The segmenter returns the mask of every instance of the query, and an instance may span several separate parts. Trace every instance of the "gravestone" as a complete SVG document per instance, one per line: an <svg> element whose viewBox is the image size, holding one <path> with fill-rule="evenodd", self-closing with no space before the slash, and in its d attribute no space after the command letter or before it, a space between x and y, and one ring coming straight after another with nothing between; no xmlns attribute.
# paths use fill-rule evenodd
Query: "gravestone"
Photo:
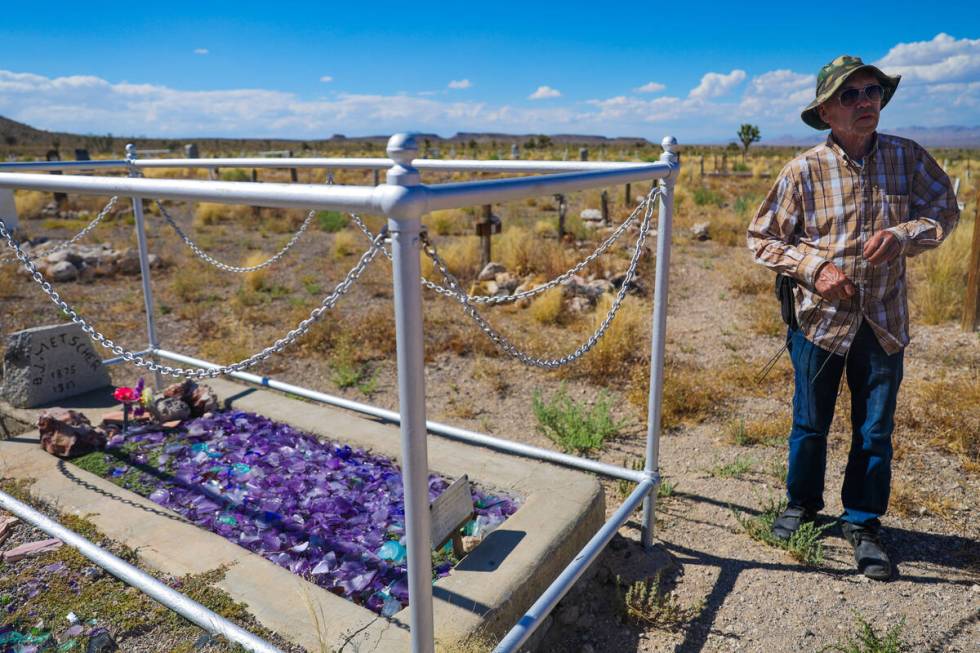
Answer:
<svg viewBox="0 0 980 653"><path fill-rule="evenodd" d="M438 549L448 540L452 539L454 549L458 555L462 554L462 544L459 530L470 520L474 511L470 486L467 475L463 475L449 486L445 491L430 504L431 526L431 541L433 548Z"/></svg>
<svg viewBox="0 0 980 653"><path fill-rule="evenodd" d="M587 161L589 157L589 153L588 148L583 147L579 149L579 153L580 161Z"/></svg>
<svg viewBox="0 0 980 653"><path fill-rule="evenodd" d="M199 158L199 149L197 143L190 143L184 145L185 154L185 158Z"/></svg>
<svg viewBox="0 0 980 653"><path fill-rule="evenodd" d="M61 324L31 328L10 334L7 339L3 365L3 384L0 397L15 407L27 408L59 400L110 385L110 379L101 359L94 350L91 341L77 324Z"/></svg>

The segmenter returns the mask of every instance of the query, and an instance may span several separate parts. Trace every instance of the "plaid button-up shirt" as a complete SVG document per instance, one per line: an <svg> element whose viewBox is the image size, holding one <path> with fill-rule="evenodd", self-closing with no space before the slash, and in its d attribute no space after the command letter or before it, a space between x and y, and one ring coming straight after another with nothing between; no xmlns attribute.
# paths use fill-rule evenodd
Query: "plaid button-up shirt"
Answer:
<svg viewBox="0 0 980 653"><path fill-rule="evenodd" d="M871 152L860 163L850 159L833 138L795 157L784 168L748 228L748 245L758 263L799 280L796 292L797 319L805 337L825 350L842 354L848 350L863 318L868 322L886 353L897 353L909 343L905 258L938 246L956 226L959 218L958 205L948 177L926 150L911 140L877 133ZM859 290L852 298L837 300L822 299L814 290L817 271L826 260L835 263ZM872 266L862 257L863 246L872 235L885 228L896 236L901 246L901 254L888 263Z"/></svg>

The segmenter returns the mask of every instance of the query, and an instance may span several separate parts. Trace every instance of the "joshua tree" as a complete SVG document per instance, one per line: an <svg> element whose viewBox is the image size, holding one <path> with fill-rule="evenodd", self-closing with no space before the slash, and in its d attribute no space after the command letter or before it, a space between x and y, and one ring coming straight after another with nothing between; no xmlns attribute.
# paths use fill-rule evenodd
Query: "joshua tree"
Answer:
<svg viewBox="0 0 980 653"><path fill-rule="evenodd" d="M751 144L760 140L760 131L758 126L746 123L740 126L737 135L743 146L743 159Z"/></svg>

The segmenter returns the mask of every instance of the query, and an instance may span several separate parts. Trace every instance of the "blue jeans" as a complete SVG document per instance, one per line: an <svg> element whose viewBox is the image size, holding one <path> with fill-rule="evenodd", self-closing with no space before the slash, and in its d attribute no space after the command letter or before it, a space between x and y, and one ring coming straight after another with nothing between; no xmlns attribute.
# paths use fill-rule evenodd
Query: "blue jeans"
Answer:
<svg viewBox="0 0 980 653"><path fill-rule="evenodd" d="M879 517L886 512L890 488L892 449L891 436L893 431L897 394L903 375L903 351L889 355L881 347L867 322L863 321L847 356L834 355L806 340L800 331L791 329L787 335L794 372L793 424L789 440L787 483L787 502L816 512L822 509L828 432L833 418L840 379L845 370L852 401L851 413L852 439L841 495L844 512L841 519L850 523L877 526Z"/></svg>

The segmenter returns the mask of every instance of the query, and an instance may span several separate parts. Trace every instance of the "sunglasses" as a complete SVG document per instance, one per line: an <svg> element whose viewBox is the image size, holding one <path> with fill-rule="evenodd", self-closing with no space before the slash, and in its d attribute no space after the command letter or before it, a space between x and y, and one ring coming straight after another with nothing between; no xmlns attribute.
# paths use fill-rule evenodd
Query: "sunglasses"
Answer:
<svg viewBox="0 0 980 653"><path fill-rule="evenodd" d="M872 102L880 102L884 94L884 90L882 86L878 84L874 84L863 87L863 89L853 88L846 89L840 93L839 98L840 104L845 107L851 107L855 105L859 102L862 95Z"/></svg>

